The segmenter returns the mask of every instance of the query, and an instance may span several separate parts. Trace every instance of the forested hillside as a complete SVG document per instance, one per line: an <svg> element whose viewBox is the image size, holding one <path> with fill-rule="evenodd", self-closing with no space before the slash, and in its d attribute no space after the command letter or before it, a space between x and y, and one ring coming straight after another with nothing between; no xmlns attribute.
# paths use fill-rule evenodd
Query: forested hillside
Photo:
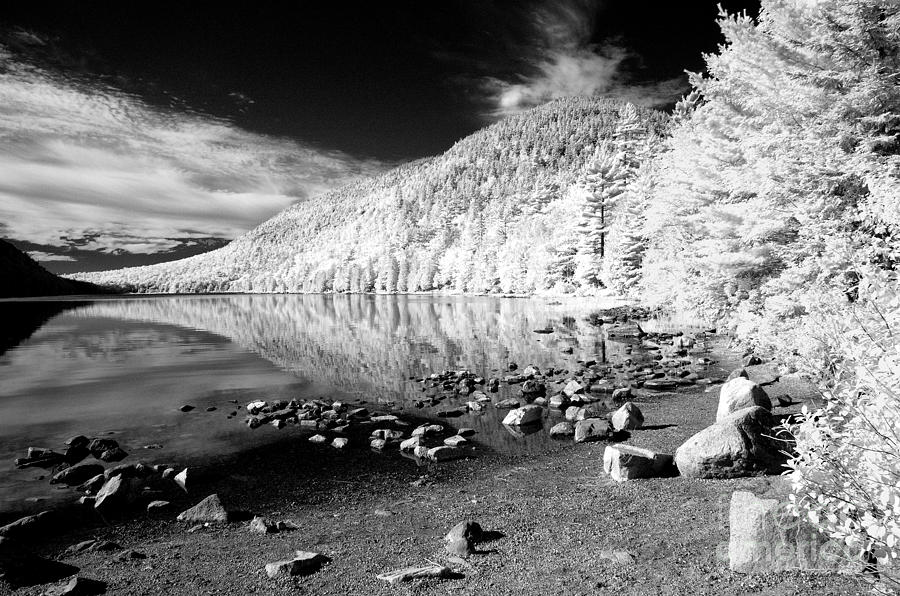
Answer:
<svg viewBox="0 0 900 596"><path fill-rule="evenodd" d="M608 226L614 221L625 184L663 136L669 118L661 113L597 97L558 100L526 113L511 117L463 139L441 156L404 165L381 176L356 182L307 202L296 204L219 250L171 263L77 276L81 279L118 286L133 292L407 292L439 290L473 293L529 293L553 289L562 292L599 287Z"/></svg>

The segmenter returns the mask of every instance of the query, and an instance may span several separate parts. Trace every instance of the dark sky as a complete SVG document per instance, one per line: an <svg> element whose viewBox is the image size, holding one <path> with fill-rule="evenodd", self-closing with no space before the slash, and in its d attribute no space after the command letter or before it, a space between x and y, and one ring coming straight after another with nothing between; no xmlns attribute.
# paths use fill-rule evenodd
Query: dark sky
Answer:
<svg viewBox="0 0 900 596"><path fill-rule="evenodd" d="M597 92L667 108L686 88L684 70L702 70L701 52L714 51L721 39L715 22L718 1L642 2L631 0L534 2L487 0L391 0L350 3L299 1L287 12L280 3L248 2L234 8L213 2L113 1L70 2L31 0L0 5L1 41L14 79L0 79L1 138L13 139L16 153L0 163L18 182L0 186L0 202L15 203L0 213L0 233L26 248L77 260L45 262L53 270L73 270L169 259L190 252L192 239L209 247L241 232L293 201L405 160L440 153L460 138L505 115L562 95ZM91 180L124 169L131 173L119 196L134 197L127 208L141 217L130 218L112 195L93 202ZM71 217L31 226L43 213L34 205L56 205L73 185L79 192L60 209L88 220L74 224ZM216 148L227 147L234 164L245 164L253 182L235 182L243 170L218 164ZM48 184L34 184L34 164L64 164L64 169L40 170ZM758 2L721 2L729 10L758 11ZM230 214L207 226L202 210L219 213L226 202ZM192 196L188 217L181 217L182 193ZM30 97L35 79L44 85L38 102ZM173 171L171 184L160 185L160 173ZM99 152L87 161L83 147ZM101 259L90 259L91 252L107 254ZM144 170L153 183L139 180Z"/></svg>

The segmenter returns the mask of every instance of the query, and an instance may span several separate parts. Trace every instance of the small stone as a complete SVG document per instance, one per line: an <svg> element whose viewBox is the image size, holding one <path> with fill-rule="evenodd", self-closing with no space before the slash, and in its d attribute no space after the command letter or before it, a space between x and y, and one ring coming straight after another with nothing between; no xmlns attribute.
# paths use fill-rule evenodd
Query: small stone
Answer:
<svg viewBox="0 0 900 596"><path fill-rule="evenodd" d="M251 532L263 534L278 533L278 527L267 519L260 516L255 516L248 525Z"/></svg>
<svg viewBox="0 0 900 596"><path fill-rule="evenodd" d="M501 424L513 426L524 425L540 421L543 414L543 409L539 406L533 404L511 410L503 420Z"/></svg>
<svg viewBox="0 0 900 596"><path fill-rule="evenodd" d="M193 507L184 511L176 517L178 521L194 523L208 523L227 522L229 518L228 513L217 494L212 494Z"/></svg>
<svg viewBox="0 0 900 596"><path fill-rule="evenodd" d="M425 437L430 436L444 432L444 426L437 424L431 424L429 425L423 425L418 427L412 431L412 436L421 436Z"/></svg>
<svg viewBox="0 0 900 596"><path fill-rule="evenodd" d="M255 415L261 412L265 408L268 406L267 402L261 400L257 400L247 404L246 407L247 412L251 415Z"/></svg>
<svg viewBox="0 0 900 596"><path fill-rule="evenodd" d="M380 451L384 449L387 445L387 441L383 439L373 439L370 443L370 447L375 450Z"/></svg>
<svg viewBox="0 0 900 596"><path fill-rule="evenodd" d="M309 437L308 441L315 444L321 444L327 442L327 438L324 436L320 434L316 434Z"/></svg>
<svg viewBox="0 0 900 596"><path fill-rule="evenodd" d="M618 388L613 391L611 397L614 402L626 401L632 398L632 391L630 386L628 387Z"/></svg>
<svg viewBox="0 0 900 596"><path fill-rule="evenodd" d="M554 438L559 438L572 437L575 433L575 428L572 422L566 421L558 423L551 428L549 432L550 436Z"/></svg>
<svg viewBox="0 0 900 596"><path fill-rule="evenodd" d="M495 407L499 409L507 409L518 408L520 404L518 400L510 398L510 399L501 400L495 403Z"/></svg>
<svg viewBox="0 0 900 596"><path fill-rule="evenodd" d="M281 576L290 576L305 575L313 573L319 570L327 558L318 553L300 551L296 551L296 556L292 559L270 563L265 565L265 571L269 578L275 578Z"/></svg>
<svg viewBox="0 0 900 596"><path fill-rule="evenodd" d="M184 405L182 406L178 409L182 412L189 412L195 409L195 407L191 405Z"/></svg>
<svg viewBox="0 0 900 596"><path fill-rule="evenodd" d="M585 386L573 379L568 382L563 389L563 393L569 397L577 394L584 393L585 389Z"/></svg>
<svg viewBox="0 0 900 596"><path fill-rule="evenodd" d="M443 440L445 445L453 447L464 445L468 444L469 441L465 438L458 435L454 435Z"/></svg>
<svg viewBox="0 0 900 596"><path fill-rule="evenodd" d="M188 488L189 484L188 477L188 468L186 468L174 476L173 480L185 493L189 492Z"/></svg>
<svg viewBox="0 0 900 596"><path fill-rule="evenodd" d="M64 584L51 587L43 593L46 596L93 596L103 594L106 590L106 583L102 581L78 576L74 576Z"/></svg>
<svg viewBox="0 0 900 596"><path fill-rule="evenodd" d="M160 514L165 513L171 510L171 504L169 501L161 500L156 500L149 502L146 509L148 514Z"/></svg>
<svg viewBox="0 0 900 596"><path fill-rule="evenodd" d="M124 450L117 446L116 446L102 452L100 455L96 456L99 459L106 462L116 462L120 461L129 455Z"/></svg>
<svg viewBox="0 0 900 596"><path fill-rule="evenodd" d="M349 444L349 439L344 437L340 437L333 439L332 444L331 442L332 447L339 449L345 449Z"/></svg>
<svg viewBox="0 0 900 596"><path fill-rule="evenodd" d="M476 434L477 432L475 429L466 427L458 429L457 435L464 437L470 437Z"/></svg>
<svg viewBox="0 0 900 596"><path fill-rule="evenodd" d="M427 458L436 462L442 462L465 457L467 453L458 447L444 446L439 446L427 450Z"/></svg>
<svg viewBox="0 0 900 596"><path fill-rule="evenodd" d="M409 567L392 571L377 575L376 578L394 584L419 579L431 578L438 579L442 579L452 577L453 573L449 567L434 564L434 565L415 567Z"/></svg>

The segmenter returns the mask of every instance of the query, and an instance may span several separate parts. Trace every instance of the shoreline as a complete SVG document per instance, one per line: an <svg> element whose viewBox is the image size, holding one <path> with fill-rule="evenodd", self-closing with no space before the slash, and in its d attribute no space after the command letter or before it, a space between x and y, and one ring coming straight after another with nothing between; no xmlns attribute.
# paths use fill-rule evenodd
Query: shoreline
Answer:
<svg viewBox="0 0 900 596"><path fill-rule="evenodd" d="M165 519L140 518L66 532L33 546L38 553L81 568L81 576L106 581L109 594L190 594L218 592L281 594L388 594L406 590L377 579L376 574L431 561L450 565L462 575L459 579L418 581L407 586L412 593L527 594L537 593L692 594L736 595L750 592L836 595L866 593L867 587L851 577L800 572L746 576L730 571L722 550L728 539L728 504L733 490L766 491L771 476L723 480L691 480L679 477L615 483L602 471L603 442L585 443L530 455L504 455L480 451L475 459L420 466L394 452L380 454L363 447L345 451L296 439L229 456L202 469L196 484ZM634 432L624 443L668 453L714 420L718 391L716 385L706 388L695 386L673 394L637 395L633 401L645 412L647 427ZM215 491L230 505L275 520L289 520L299 528L295 531L264 535L251 533L245 521L188 531L190 526L173 520L174 515ZM441 538L452 526L468 518L503 536L480 546L486 552L450 562ZM263 571L264 564L289 557L297 550L321 552L332 560L319 571L306 577L271 580ZM68 546L93 538L106 539L147 557L122 560L119 551L63 555ZM40 594L42 587L20 589L17 594ZM782 415L799 409L799 404L775 412Z"/></svg>

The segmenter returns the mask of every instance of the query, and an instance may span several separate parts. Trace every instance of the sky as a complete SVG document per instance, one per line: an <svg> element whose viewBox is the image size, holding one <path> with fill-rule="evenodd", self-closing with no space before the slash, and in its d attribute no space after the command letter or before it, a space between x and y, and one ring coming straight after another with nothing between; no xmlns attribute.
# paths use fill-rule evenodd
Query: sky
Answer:
<svg viewBox="0 0 900 596"><path fill-rule="evenodd" d="M386 0L352 3L325 0L284 3L254 1L233 8L217 2L153 0L31 1L0 3L0 234L55 272L103 269L172 260L220 246L290 205L409 160L441 153L459 139L499 119L559 97L597 94L668 110L688 89L685 70L702 71L702 53L715 51L721 40L716 22L719 1L645 2L630 0ZM720 2L728 11L758 12L758 1Z"/></svg>

